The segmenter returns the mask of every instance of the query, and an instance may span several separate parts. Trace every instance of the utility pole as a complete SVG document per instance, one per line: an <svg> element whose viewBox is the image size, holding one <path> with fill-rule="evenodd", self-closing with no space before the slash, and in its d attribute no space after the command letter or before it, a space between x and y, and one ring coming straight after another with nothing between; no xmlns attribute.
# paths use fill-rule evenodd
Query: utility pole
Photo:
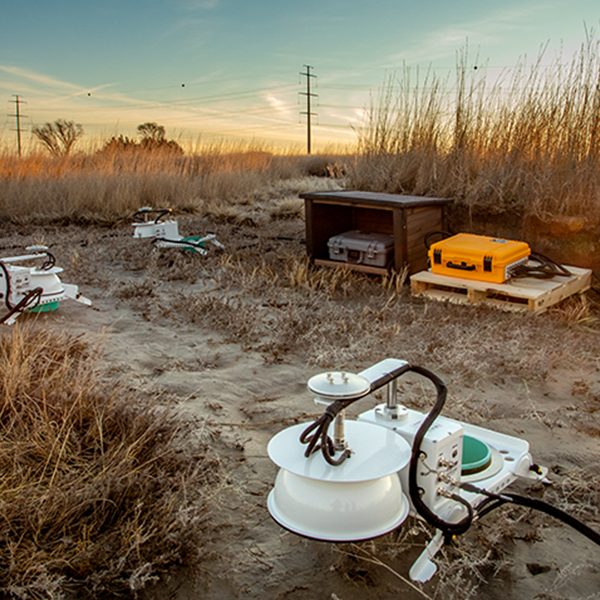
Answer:
<svg viewBox="0 0 600 600"><path fill-rule="evenodd" d="M307 92L300 92L301 95L305 95L307 99L307 111L299 113L307 115L307 153L311 155L311 116L316 116L316 113L311 112L311 97L316 97L319 95L311 93L310 86L311 78L317 77L309 71L315 67L309 65L304 65L306 72L301 72L300 75L306 77L307 88Z"/></svg>
<svg viewBox="0 0 600 600"><path fill-rule="evenodd" d="M21 136L21 127L20 129L21 118L26 115L21 115L20 110L20 104L25 103L20 99L19 95L13 95L15 99L14 101L15 105L15 114L12 115L8 115L16 118L17 144L18 142L18 155L20 158L22 153Z"/></svg>

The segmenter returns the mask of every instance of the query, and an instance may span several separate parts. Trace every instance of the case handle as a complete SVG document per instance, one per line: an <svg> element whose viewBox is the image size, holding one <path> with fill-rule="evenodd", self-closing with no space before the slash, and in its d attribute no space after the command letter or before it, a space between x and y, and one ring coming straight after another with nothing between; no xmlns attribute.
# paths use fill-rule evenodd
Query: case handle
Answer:
<svg viewBox="0 0 600 600"><path fill-rule="evenodd" d="M449 261L445 264L449 268L465 271L475 271L476 269L476 265L468 265L464 262L460 263L461 264L456 264Z"/></svg>

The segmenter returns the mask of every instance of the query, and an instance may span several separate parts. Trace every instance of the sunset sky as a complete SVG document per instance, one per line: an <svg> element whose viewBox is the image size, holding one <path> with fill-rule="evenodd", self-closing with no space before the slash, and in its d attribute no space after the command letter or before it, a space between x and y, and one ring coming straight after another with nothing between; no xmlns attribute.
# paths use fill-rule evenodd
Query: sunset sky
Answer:
<svg viewBox="0 0 600 600"><path fill-rule="evenodd" d="M560 50L569 59L585 40L585 28L597 30L600 18L599 0L453 0L362 0L306 0L294 3L283 0L30 0L27 4L4 1L0 19L0 90L5 109L0 121L0 144L6 148L16 144L15 95L19 95L24 143L29 144L31 126L63 118L81 123L88 139L122 134L134 136L136 124L152 120L166 126L168 136L187 142L217 135L239 140L263 140L301 146L306 144L306 95L306 78L299 75L312 65L314 91L313 145L317 149L331 143L353 142L362 112L386 77L407 65L413 70L432 67L437 74L453 76L457 53L468 41L470 64L487 65L488 77L515 66L521 56L533 63L543 45L549 43L544 59L549 64Z"/></svg>

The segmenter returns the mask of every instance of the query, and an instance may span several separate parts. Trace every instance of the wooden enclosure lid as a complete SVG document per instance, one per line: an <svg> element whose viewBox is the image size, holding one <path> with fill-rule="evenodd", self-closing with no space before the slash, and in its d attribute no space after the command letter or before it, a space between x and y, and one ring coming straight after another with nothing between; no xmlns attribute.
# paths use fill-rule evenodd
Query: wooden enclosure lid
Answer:
<svg viewBox="0 0 600 600"><path fill-rule="evenodd" d="M352 204L371 205L380 207L385 206L392 208L407 208L420 206L441 205L447 204L453 202L453 198L444 198L424 197L394 194L362 191L326 191L324 192L316 192L302 193L298 196L303 199L338 202L342 202L345 204Z"/></svg>

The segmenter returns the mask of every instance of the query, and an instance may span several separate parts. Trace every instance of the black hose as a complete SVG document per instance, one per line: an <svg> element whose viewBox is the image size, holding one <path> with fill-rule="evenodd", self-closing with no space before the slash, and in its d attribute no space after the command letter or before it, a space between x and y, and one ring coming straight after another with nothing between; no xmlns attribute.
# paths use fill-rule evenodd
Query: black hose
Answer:
<svg viewBox="0 0 600 600"><path fill-rule="evenodd" d="M48 270L52 268L55 265L56 261L54 255L47 251L46 250L46 254L47 258L40 268L40 270Z"/></svg>
<svg viewBox="0 0 600 600"><path fill-rule="evenodd" d="M555 518L570 526L596 544L600 546L600 533L592 529L584 523L561 509L542 500L507 492L508 493L496 494L467 483L463 483L459 486L469 492L482 494L488 497L478 507L476 512L477 517L481 517L502 505L507 504L514 504L537 510Z"/></svg>
<svg viewBox="0 0 600 600"><path fill-rule="evenodd" d="M10 302L9 297L11 293L11 287L10 276L7 268L3 261L0 261L0 267L3 272L6 282L6 288L5 299L4 297L6 307L10 310L13 308Z"/></svg>
<svg viewBox="0 0 600 600"><path fill-rule="evenodd" d="M512 493L507 493L502 494L510 498L511 502L525 507L534 509L545 513L561 521L570 526L583 535L598 545L600 545L600 534L585 524L566 512L559 508L549 504L544 501L519 495Z"/></svg>
<svg viewBox="0 0 600 600"><path fill-rule="evenodd" d="M0 318L0 324L2 324L9 320L15 313L22 313L25 309L36 307L40 302L43 292L43 288L37 287L30 291L15 305L9 309L9 313Z"/></svg>
<svg viewBox="0 0 600 600"><path fill-rule="evenodd" d="M505 504L506 504L507 500L499 499L491 497L487 497L477 506L476 511L476 516L478 519L488 514L497 508Z"/></svg>
<svg viewBox="0 0 600 600"><path fill-rule="evenodd" d="M323 414L319 418L303 431L300 437L300 442L308 445L304 455L308 457L315 452L321 450L326 461L333 466L338 466L351 456L351 451L345 448L340 457L334 459L335 449L332 439L328 436L328 429L330 424L341 411L353 401L342 401L338 400L328 406Z"/></svg>

